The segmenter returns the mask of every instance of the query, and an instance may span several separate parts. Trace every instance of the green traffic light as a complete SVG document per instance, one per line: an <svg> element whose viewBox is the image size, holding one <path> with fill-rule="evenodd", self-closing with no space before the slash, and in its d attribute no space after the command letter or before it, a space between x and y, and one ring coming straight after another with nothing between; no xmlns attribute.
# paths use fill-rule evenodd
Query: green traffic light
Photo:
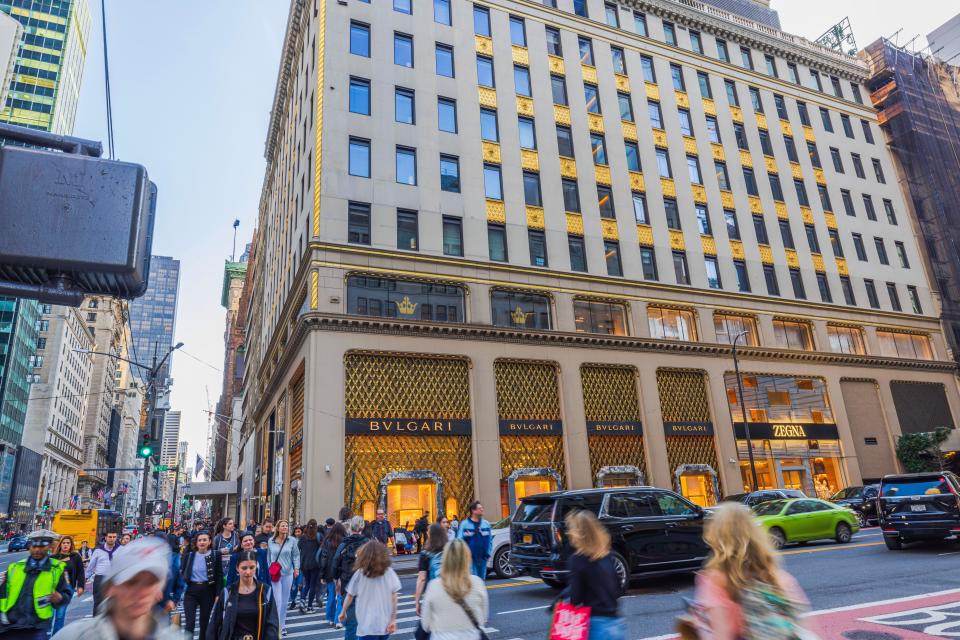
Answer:
<svg viewBox="0 0 960 640"><path fill-rule="evenodd" d="M151 456L152 454L152 447L148 446L143 446L140 450L140 457L146 458Z"/></svg>

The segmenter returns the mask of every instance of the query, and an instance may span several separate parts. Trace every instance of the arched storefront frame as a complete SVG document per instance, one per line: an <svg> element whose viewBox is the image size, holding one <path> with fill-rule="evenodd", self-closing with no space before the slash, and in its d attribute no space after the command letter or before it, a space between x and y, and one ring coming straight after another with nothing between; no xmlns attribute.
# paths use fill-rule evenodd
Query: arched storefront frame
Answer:
<svg viewBox="0 0 960 640"><path fill-rule="evenodd" d="M617 466L605 466L600 469L597 474L596 479L598 487L604 487L603 481L607 476L631 474L635 475L638 481L638 485L645 485L645 476L643 472L640 468L634 465L619 465Z"/></svg>
<svg viewBox="0 0 960 640"><path fill-rule="evenodd" d="M428 480L433 482L436 486L436 493L435 516L444 512L444 508L443 483L441 477L435 472L427 470L414 470L410 471L394 471L386 474L380 479L377 503L378 509L383 510L386 514L387 504L387 489L390 484L396 481L405 480Z"/></svg>
<svg viewBox="0 0 960 640"><path fill-rule="evenodd" d="M540 468L520 468L513 471L506 479L508 490L509 511L511 515L516 510L516 482L519 478L530 477L541 477L546 476L553 479L556 486L556 490L561 490L564 488L562 478L559 472L553 468L545 467Z"/></svg>
<svg viewBox="0 0 960 640"><path fill-rule="evenodd" d="M681 476L688 473L697 474L701 474L705 473L710 475L712 482L712 486L715 500L719 502L721 496L717 471L711 465L703 464L681 464L674 470L674 488L677 493L683 495L682 491Z"/></svg>

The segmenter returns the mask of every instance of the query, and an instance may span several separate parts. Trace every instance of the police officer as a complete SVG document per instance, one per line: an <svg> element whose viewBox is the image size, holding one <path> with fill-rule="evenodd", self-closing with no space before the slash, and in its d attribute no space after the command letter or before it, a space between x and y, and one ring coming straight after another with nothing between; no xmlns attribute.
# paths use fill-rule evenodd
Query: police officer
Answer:
<svg viewBox="0 0 960 640"><path fill-rule="evenodd" d="M48 551L55 534L43 530L32 533L28 538L29 556L9 565L5 579L0 584L0 640L45 640L50 630L54 614L53 609L68 604L73 593L66 577L64 563L49 556Z"/></svg>

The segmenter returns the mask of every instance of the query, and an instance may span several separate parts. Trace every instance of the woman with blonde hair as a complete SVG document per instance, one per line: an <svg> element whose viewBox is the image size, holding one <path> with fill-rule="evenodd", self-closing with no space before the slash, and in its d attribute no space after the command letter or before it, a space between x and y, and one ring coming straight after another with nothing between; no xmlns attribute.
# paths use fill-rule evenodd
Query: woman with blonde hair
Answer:
<svg viewBox="0 0 960 640"><path fill-rule="evenodd" d="M577 510L568 514L566 518L567 538L574 552L568 560L568 580L565 592L574 607L590 607L589 640L626 640L627 628L618 611L618 600L622 593L621 580L616 571L614 560L611 554L611 539L606 529L591 511Z"/></svg>
<svg viewBox="0 0 960 640"><path fill-rule="evenodd" d="M704 538L712 552L702 572L697 576L694 602L701 614L705 628L699 636L719 640L793 638L816 638L803 616L810 605L795 578L780 568L779 557L768 534L754 519L751 510L740 503L724 502L714 510L705 527Z"/></svg>
<svg viewBox="0 0 960 640"><path fill-rule="evenodd" d="M464 541L458 539L447 544L443 551L440 577L430 581L423 598L421 624L424 631L430 634L431 640L476 640L481 637L481 628L486 622L488 614L488 598L484 581L471 573L472 559L470 549Z"/></svg>

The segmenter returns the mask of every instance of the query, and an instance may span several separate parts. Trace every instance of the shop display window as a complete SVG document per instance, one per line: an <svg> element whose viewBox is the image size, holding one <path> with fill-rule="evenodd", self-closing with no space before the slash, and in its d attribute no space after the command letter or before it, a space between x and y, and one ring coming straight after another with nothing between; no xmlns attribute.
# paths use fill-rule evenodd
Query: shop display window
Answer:
<svg viewBox="0 0 960 640"><path fill-rule="evenodd" d="M582 299L576 299L574 303L574 311L576 330L578 332L595 333L611 335L626 335L626 307L622 304Z"/></svg>
<svg viewBox="0 0 960 640"><path fill-rule="evenodd" d="M465 322L465 296L463 287L448 284L358 276L350 276L347 280L347 313L353 315L445 322Z"/></svg>
<svg viewBox="0 0 960 640"><path fill-rule="evenodd" d="M813 343L811 327L809 323L803 322L775 319L773 322L776 341L778 346L783 348L809 351L813 350Z"/></svg>
<svg viewBox="0 0 960 640"><path fill-rule="evenodd" d="M718 343L732 344L737 335L745 331L747 333L737 341L737 346L758 346L759 342L756 318L748 316L717 313L714 316L714 324Z"/></svg>
<svg viewBox="0 0 960 640"><path fill-rule="evenodd" d="M650 333L653 338L693 341L697 341L697 334L694 314L692 310L678 309L651 305L647 308Z"/></svg>
<svg viewBox="0 0 960 640"><path fill-rule="evenodd" d="M880 354L884 356L925 360L933 360L932 350L928 336L901 332L878 330L876 334L880 348Z"/></svg>
<svg viewBox="0 0 960 640"><path fill-rule="evenodd" d="M492 290L491 295L493 325L504 327L521 327L533 329L551 329L551 323L550 300L548 296L515 291L501 290Z"/></svg>
<svg viewBox="0 0 960 640"><path fill-rule="evenodd" d="M749 420L753 422L779 422L797 424L822 423L834 423L832 409L827 396L825 382L820 378L800 378L791 376L742 374L743 386L743 401L748 408ZM728 402L734 422L743 422L743 412L740 406L736 374L727 372L725 379Z"/></svg>

